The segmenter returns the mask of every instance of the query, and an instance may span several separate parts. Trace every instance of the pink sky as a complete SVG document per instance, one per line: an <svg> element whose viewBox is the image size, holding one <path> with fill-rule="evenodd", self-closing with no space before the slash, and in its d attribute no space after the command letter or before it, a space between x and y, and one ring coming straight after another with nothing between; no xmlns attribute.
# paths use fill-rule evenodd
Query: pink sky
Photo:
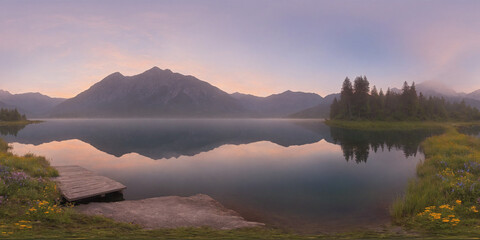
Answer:
<svg viewBox="0 0 480 240"><path fill-rule="evenodd" d="M15 93L34 91L57 97L73 97L110 73L119 71L125 75L138 74L154 66L198 77L230 93L238 91L263 96L288 90L314 92L323 96L338 91L345 76L367 75L371 83L381 88L398 87L405 81L439 81L459 91L470 92L480 87L480 1L382 1L376 0L350 1L102 1L0 1L0 88Z"/></svg>

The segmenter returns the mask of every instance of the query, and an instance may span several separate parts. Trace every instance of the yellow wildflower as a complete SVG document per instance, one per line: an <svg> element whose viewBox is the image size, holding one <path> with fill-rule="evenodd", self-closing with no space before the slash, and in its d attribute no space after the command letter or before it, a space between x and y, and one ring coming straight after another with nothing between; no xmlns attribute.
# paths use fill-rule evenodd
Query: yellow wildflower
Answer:
<svg viewBox="0 0 480 240"><path fill-rule="evenodd" d="M433 212L429 214L432 218L432 220L435 219L440 219L441 217L441 213L435 213Z"/></svg>
<svg viewBox="0 0 480 240"><path fill-rule="evenodd" d="M454 215L448 215L449 218L454 218L456 216Z"/></svg>
<svg viewBox="0 0 480 240"><path fill-rule="evenodd" d="M447 219L443 219L442 222L449 222L451 220Z"/></svg>
<svg viewBox="0 0 480 240"><path fill-rule="evenodd" d="M445 209L454 210L454 206L450 206L449 204L445 204L438 207L441 209Z"/></svg>
<svg viewBox="0 0 480 240"><path fill-rule="evenodd" d="M476 206L473 206L470 208L472 212L478 213L479 212L476 208Z"/></svg>
<svg viewBox="0 0 480 240"><path fill-rule="evenodd" d="M462 203L462 201L460 200L456 200L456 204L461 205Z"/></svg>

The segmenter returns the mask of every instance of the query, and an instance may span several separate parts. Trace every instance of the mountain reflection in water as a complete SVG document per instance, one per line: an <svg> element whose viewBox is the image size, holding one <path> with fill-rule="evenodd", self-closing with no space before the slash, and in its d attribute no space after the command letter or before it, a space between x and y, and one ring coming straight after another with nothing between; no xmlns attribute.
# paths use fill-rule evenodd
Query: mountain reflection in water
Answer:
<svg viewBox="0 0 480 240"><path fill-rule="evenodd" d="M48 120L44 123L26 126L15 135L10 131L1 137L12 143L13 151L18 154L33 153L46 156L53 165L78 165L123 183L127 188L124 193L125 199L138 199L171 195L188 196L200 193L209 195L227 207L236 211L249 220L263 222L270 226L305 232L313 232L378 226L389 221L388 209L395 198L402 194L410 177L415 176L416 163L423 157L417 144L433 132L367 132L330 128L320 121L308 120L235 119L229 120L119 119L115 120L103 119L87 120L73 119L69 120Z"/></svg>
<svg viewBox="0 0 480 240"><path fill-rule="evenodd" d="M388 149L395 148L403 151L407 157L413 156L417 153L420 142L427 137L438 132L428 131L365 131L335 128L331 128L319 121L306 120L258 119L164 119L77 119L55 120L51 119L39 124L24 126L0 126L0 133L5 141L37 145L54 141L77 139L87 143L99 150L119 157L129 153L137 153L152 159L177 158L181 156L191 156L214 149L226 144L239 145L262 141L268 141L286 147L314 143L324 139L328 142L341 145L346 161L353 160L358 163L367 161L369 150Z"/></svg>

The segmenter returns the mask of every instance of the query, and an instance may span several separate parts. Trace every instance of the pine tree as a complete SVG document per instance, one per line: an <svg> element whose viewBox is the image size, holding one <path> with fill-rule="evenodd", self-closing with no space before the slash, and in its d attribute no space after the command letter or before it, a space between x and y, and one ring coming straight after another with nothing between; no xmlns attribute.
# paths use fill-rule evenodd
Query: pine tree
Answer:
<svg viewBox="0 0 480 240"><path fill-rule="evenodd" d="M379 97L380 101L380 112L378 113L379 115L378 114L378 119L383 120L385 120L385 104L386 98L384 94L382 89L380 89Z"/></svg>
<svg viewBox="0 0 480 240"><path fill-rule="evenodd" d="M10 110L8 109L2 109L4 108L0 109L0 121L18 121L27 120L25 115L21 115L18 111L17 109Z"/></svg>
<svg viewBox="0 0 480 240"><path fill-rule="evenodd" d="M346 77L343 83L341 93L341 97L340 104L343 109L339 114L343 115L344 118L348 119L352 119L352 109L353 89L352 84L349 78L347 77Z"/></svg>
<svg viewBox="0 0 480 240"><path fill-rule="evenodd" d="M377 119L379 116L380 111L381 113L381 100L377 90L376 86L373 86L373 87L370 94L370 102L369 100L370 107L370 111L369 118L372 119Z"/></svg>
<svg viewBox="0 0 480 240"><path fill-rule="evenodd" d="M394 120L398 121L413 120L457 120L461 121L480 120L480 110L467 105L465 101L457 102L448 102L443 98L429 96L428 100L421 92L417 95L416 87L414 81L410 87L407 82L404 82L401 94L395 93L389 87L385 95L381 89L379 94L375 85L370 93L369 88L369 83L366 77L362 77L356 77L353 86L348 77L343 82L340 102L336 98L331 106L331 111L330 115L331 119L343 119L352 120L359 119L382 120ZM10 112L6 112L2 109L0 116L10 115ZM14 110L13 115L19 115Z"/></svg>
<svg viewBox="0 0 480 240"><path fill-rule="evenodd" d="M364 119L368 117L369 111L369 101L368 103L370 89L369 88L369 83L365 76L364 77L358 76L354 81L353 107L352 113L354 117L355 118L360 119Z"/></svg>
<svg viewBox="0 0 480 240"><path fill-rule="evenodd" d="M330 119L334 119L339 115L341 108L341 107L338 101L337 102L337 98L334 98L334 100L330 107Z"/></svg>

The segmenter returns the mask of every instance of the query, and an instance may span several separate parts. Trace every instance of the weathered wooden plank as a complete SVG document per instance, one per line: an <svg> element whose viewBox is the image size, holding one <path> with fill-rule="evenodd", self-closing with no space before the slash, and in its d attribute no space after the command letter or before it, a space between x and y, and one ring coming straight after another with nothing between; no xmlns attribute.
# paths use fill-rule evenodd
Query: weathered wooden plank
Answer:
<svg viewBox="0 0 480 240"><path fill-rule="evenodd" d="M58 184L60 191L67 201L75 201L91 197L107 194L124 190L126 186L109 178L102 176L100 176L90 171L79 166L55 166L59 173L59 177L55 178L55 180Z"/></svg>

